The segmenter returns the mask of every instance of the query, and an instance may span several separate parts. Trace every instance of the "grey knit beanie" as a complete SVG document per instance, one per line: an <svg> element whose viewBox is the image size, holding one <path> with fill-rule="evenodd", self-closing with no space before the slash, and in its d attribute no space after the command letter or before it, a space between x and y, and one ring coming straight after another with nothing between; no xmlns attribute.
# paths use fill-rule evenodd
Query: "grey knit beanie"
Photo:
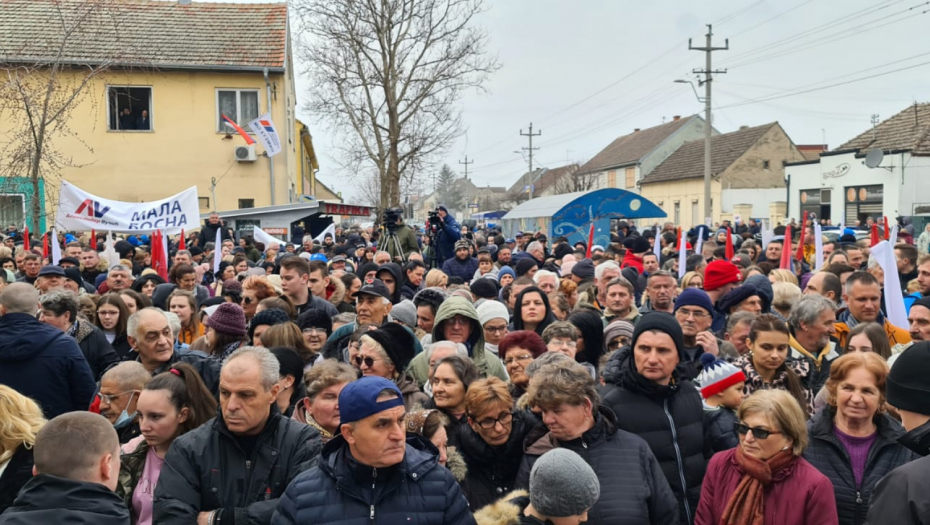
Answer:
<svg viewBox="0 0 930 525"><path fill-rule="evenodd" d="M392 307L390 314L396 320L413 329L416 329L417 325L417 308L412 301L408 299L400 302Z"/></svg>
<svg viewBox="0 0 930 525"><path fill-rule="evenodd" d="M566 517L579 515L587 511L598 501L600 493L599 481L593 469L576 453L562 448L556 448L540 456L533 466L530 474L529 487L531 505L545 517Z"/></svg>

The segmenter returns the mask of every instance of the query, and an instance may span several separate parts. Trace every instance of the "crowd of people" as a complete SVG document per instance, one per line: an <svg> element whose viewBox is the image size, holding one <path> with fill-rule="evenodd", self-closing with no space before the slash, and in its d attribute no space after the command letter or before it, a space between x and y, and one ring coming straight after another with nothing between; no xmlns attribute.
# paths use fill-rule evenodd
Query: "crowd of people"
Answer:
<svg viewBox="0 0 930 525"><path fill-rule="evenodd" d="M267 246L230 233L215 214L185 239L171 239L168 277L153 267L149 236L130 235L113 243L119 262L108 259L87 232L68 232L59 261L24 246L23 234L10 227L0 249L0 525L49 523L202 525L404 523L507 525L645 524L734 525L930 524L930 469L930 255L904 237L892 240L898 271L892 275L853 228L815 244L813 224L796 240L781 226L762 243L753 226L724 224L710 236L704 228L683 232L671 224L638 230L633 221L619 221L603 246L527 232L508 238L492 227L469 232L442 206L423 235L399 221L385 230L338 227L317 241L301 230L297 242ZM888 308L905 310L909 326L894 326Z"/></svg>

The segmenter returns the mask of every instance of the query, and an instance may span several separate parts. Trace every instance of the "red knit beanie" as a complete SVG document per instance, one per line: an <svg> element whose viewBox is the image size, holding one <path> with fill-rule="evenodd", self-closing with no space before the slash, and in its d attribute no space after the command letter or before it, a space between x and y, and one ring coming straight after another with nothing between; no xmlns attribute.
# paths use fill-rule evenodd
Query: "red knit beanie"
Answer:
<svg viewBox="0 0 930 525"><path fill-rule="evenodd" d="M712 291L731 283L738 283L741 279L741 273L738 267L729 261L723 260L717 260L708 264L705 270L704 283L704 291Z"/></svg>

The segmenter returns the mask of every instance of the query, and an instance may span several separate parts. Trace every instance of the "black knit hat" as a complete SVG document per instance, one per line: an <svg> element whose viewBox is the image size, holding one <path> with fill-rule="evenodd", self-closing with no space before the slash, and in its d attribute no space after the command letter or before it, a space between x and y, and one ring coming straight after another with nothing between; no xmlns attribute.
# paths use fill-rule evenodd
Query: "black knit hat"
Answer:
<svg viewBox="0 0 930 525"><path fill-rule="evenodd" d="M537 263L535 261L528 258L524 258L519 260L516 264L514 268L517 278L525 275L532 269L537 267Z"/></svg>
<svg viewBox="0 0 930 525"><path fill-rule="evenodd" d="M676 346L680 360L684 360L683 350L684 348L683 335L680 325L673 315L664 312L653 311L643 314L635 326L631 342L631 348L635 348L637 340L642 333L648 331L658 331L669 334Z"/></svg>
<svg viewBox="0 0 930 525"><path fill-rule="evenodd" d="M285 311L277 308L273 308L269 309L263 310L254 315L248 329L248 335L250 340L253 338L256 327L263 325L272 326L290 321L289 317Z"/></svg>
<svg viewBox="0 0 930 525"><path fill-rule="evenodd" d="M554 251L554 256L556 260L561 260L566 255L572 254L574 251L571 246L566 243L562 243L557 246Z"/></svg>
<svg viewBox="0 0 930 525"><path fill-rule="evenodd" d="M332 333L332 319L323 309L310 309L301 313L298 317L296 322L301 331L311 328L325 328L327 337L329 337Z"/></svg>
<svg viewBox="0 0 930 525"><path fill-rule="evenodd" d="M576 276L582 279L591 278L595 277L595 268L592 261L589 259L584 259L579 261L573 266L571 271L572 275Z"/></svg>
<svg viewBox="0 0 930 525"><path fill-rule="evenodd" d="M898 356L889 374L886 388L888 401L893 407L924 415L930 415L930 342L922 341L915 343Z"/></svg>
<svg viewBox="0 0 930 525"><path fill-rule="evenodd" d="M365 333L382 346L398 372L403 373L415 354L415 338L411 332L399 324L395 323L388 323L383 326L375 330Z"/></svg>
<svg viewBox="0 0 930 525"><path fill-rule="evenodd" d="M730 309L738 305L747 299L753 296L761 296L755 286L749 284L745 284L731 290L718 300L717 306L720 311L726 314L729 314Z"/></svg>
<svg viewBox="0 0 930 525"><path fill-rule="evenodd" d="M499 291L498 284L495 280L487 278L481 278L472 282L469 289L476 298L496 299Z"/></svg>

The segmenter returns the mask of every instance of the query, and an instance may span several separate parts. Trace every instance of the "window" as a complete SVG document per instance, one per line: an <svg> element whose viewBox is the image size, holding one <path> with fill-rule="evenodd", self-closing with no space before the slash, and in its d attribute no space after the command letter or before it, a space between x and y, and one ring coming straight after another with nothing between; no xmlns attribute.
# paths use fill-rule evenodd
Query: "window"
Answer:
<svg viewBox="0 0 930 525"><path fill-rule="evenodd" d="M254 207L254 199L238 199L238 205L239 209L255 208Z"/></svg>
<svg viewBox="0 0 930 525"><path fill-rule="evenodd" d="M210 198L208 197L198 197L199 203L199 208L202 209L209 209L210 207Z"/></svg>
<svg viewBox="0 0 930 525"><path fill-rule="evenodd" d="M631 167L627 167L625 171L625 188L633 188L635 185L635 168Z"/></svg>
<svg viewBox="0 0 930 525"><path fill-rule="evenodd" d="M25 218L25 199L23 194L0 194L0 224L5 225L13 224L21 226L24 222Z"/></svg>
<svg viewBox="0 0 930 525"><path fill-rule="evenodd" d="M691 226L695 227L703 222L700 221L699 202L696 198L692 202L692 211Z"/></svg>
<svg viewBox="0 0 930 525"><path fill-rule="evenodd" d="M612 188L613 188L617 187L616 176L616 171L609 171L607 175L607 187Z"/></svg>
<svg viewBox="0 0 930 525"><path fill-rule="evenodd" d="M259 117L259 92L256 90L237 90L217 89L217 125L218 132L228 132L232 129L225 122L223 115L227 116L239 125L245 127L247 123Z"/></svg>
<svg viewBox="0 0 930 525"><path fill-rule="evenodd" d="M770 161L768 160L763 160L763 169L767 170L770 169Z"/></svg>
<svg viewBox="0 0 930 525"><path fill-rule="evenodd" d="M107 91L107 105L108 131L153 131L152 118L152 87L108 86Z"/></svg>
<svg viewBox="0 0 930 525"><path fill-rule="evenodd" d="M681 206L679 201L675 201L674 204L674 224L679 225L680 225L681 222L680 217Z"/></svg>

